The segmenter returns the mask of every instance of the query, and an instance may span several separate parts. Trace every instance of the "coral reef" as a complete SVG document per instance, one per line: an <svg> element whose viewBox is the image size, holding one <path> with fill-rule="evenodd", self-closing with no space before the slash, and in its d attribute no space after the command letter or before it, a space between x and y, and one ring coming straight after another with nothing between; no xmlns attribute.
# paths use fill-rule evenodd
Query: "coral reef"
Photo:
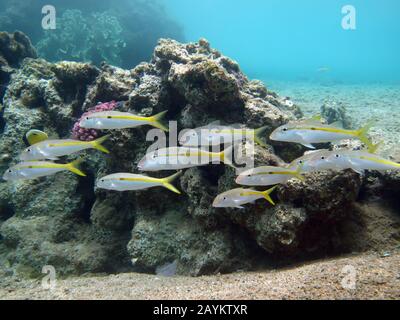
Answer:
<svg viewBox="0 0 400 320"><path fill-rule="evenodd" d="M78 61L90 61L97 65L104 61L114 65L121 65L121 51L126 44L122 39L122 27L116 17L107 12L97 13L87 16L83 16L81 10L66 10L57 21L58 27L54 30L46 30L44 36L36 45L39 55L47 58L53 61L69 60Z"/></svg>
<svg viewBox="0 0 400 320"><path fill-rule="evenodd" d="M352 171L315 173L308 175L305 182L293 181L279 187L275 195L278 205L274 207L260 201L244 210L211 208L212 199L220 192L234 187L234 169L221 165L213 165L186 170L178 183L183 195L172 194L160 188L136 192L116 193L95 188L95 180L100 176L117 172L135 172L137 164L153 141L146 141L147 126L132 130L113 131L107 147L111 152L108 156L87 150L84 168L89 177L81 178L65 173L48 178L25 182L10 183L0 182L0 263L7 272L35 276L45 264L52 264L61 273L107 272L131 269L152 272L169 263L176 263L178 274L198 275L252 268L262 262L275 263L295 259L343 252L346 235L344 226L358 214L357 203L367 189L368 182ZM1 170L12 164L23 144L21 137L28 129L41 127L52 136L68 138L74 124L83 113L105 101L124 101L117 107L122 111L131 111L146 117L167 109L169 119L178 121L178 129L203 126L217 119L224 123L241 123L249 127L268 126L266 137L277 127L301 115L300 108L264 87L261 82L248 80L236 62L213 49L204 38L197 43L183 44L173 40L162 39L156 47L151 62L138 64L132 71L102 64L100 69L90 64L72 62L50 63L40 59L25 59L20 67L13 75L3 100L5 128L0 134ZM266 139L267 148L256 147L255 165L281 164L301 154L303 149L297 146L273 144ZM385 183L396 184L398 180L389 175Z"/></svg>
<svg viewBox="0 0 400 320"><path fill-rule="evenodd" d="M321 114L324 119L330 124L335 122L339 122L345 129L351 129L352 127L352 123L350 117L347 115L346 106L344 103L332 100L325 100L322 106L321 107Z"/></svg>
<svg viewBox="0 0 400 320"><path fill-rule="evenodd" d="M36 51L32 46L30 41L28 37L24 34L20 32L15 32L11 34L4 32L0 32L0 99L2 99L7 85L10 79L11 75L20 65L23 59L29 57L34 58L37 56ZM2 109L0 108L0 114Z"/></svg>
<svg viewBox="0 0 400 320"><path fill-rule="evenodd" d="M87 62L91 61L99 67L102 61L125 68L131 68L140 62L149 60L158 39L164 37L171 37L183 41L183 31L174 21L170 19L165 11L161 1L125 0L115 0L111 2L104 0L67 1L61 0L54 0L50 3L44 0L2 0L0 4L0 30L11 32L19 30L29 35L38 50L39 56L53 62L64 60ZM50 4L56 8L57 20L57 26L55 30L44 30L37 25L41 18L42 7ZM38 19L31 19L34 15Z"/></svg>

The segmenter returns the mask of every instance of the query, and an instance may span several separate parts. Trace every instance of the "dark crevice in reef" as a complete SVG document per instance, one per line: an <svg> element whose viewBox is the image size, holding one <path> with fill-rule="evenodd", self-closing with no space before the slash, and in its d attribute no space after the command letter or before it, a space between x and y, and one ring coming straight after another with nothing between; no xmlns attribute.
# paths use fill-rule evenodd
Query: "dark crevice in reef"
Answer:
<svg viewBox="0 0 400 320"><path fill-rule="evenodd" d="M80 177L77 189L77 193L83 195L84 201L80 216L83 220L83 221L87 223L91 223L90 216L91 210L96 200L96 197L94 192L95 182L95 175L91 172L86 170L85 172L87 176L85 177Z"/></svg>
<svg viewBox="0 0 400 320"><path fill-rule="evenodd" d="M0 205L0 222L3 222L7 220L13 216L14 216L15 212L13 208L10 205L6 204L4 205Z"/></svg>

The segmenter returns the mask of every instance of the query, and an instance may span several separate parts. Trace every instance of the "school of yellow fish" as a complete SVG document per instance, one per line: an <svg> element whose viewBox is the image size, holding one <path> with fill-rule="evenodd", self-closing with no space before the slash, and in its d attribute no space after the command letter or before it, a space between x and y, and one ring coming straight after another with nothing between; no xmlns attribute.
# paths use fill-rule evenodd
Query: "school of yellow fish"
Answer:
<svg viewBox="0 0 400 320"><path fill-rule="evenodd" d="M351 169L361 174L366 170L385 170L400 169L400 164L377 156L375 152L378 146L371 143L367 136L371 123L357 130L345 130L335 123L330 125L323 124L319 118L289 122L270 133L270 140L302 144L308 148L315 149L313 144L333 142L345 139L358 139L366 145L366 150L346 150L332 151L325 149L306 152L303 156L284 166L260 166L240 173L235 180L238 185L251 187L274 186L266 191L259 191L252 189L237 188L218 195L213 202L213 207L234 208L243 208L244 204L252 203L259 199L264 199L273 205L276 205L271 196L277 185L286 183L289 179L299 179L303 181L306 173L324 170L338 170ZM160 149L146 154L137 165L138 171L180 170L167 178L156 178L145 175L126 173L115 173L98 179L96 186L102 189L121 191L140 190L155 187L164 187L178 194L182 193L171 183L181 175L182 169L216 163L222 163L234 167L232 160L233 146L245 140L255 142L263 146L262 135L268 127L253 130L234 125L221 125L215 122L206 126L186 131L179 139L180 146ZM88 149L95 149L106 153L110 152L102 145L111 135L107 135L90 142L68 139L49 139L46 133L33 129L26 134L26 139L29 145L19 156L21 162L7 169L2 178L8 181L36 179L63 171L69 171L81 176L86 176L78 167L82 160L78 159L70 163L64 164L54 163L61 158ZM126 112L109 111L94 113L80 122L82 128L106 130L125 129L146 125L150 125L165 131L169 129L160 122L167 111L151 117L145 117ZM223 145L230 145L222 152L211 152L204 148Z"/></svg>

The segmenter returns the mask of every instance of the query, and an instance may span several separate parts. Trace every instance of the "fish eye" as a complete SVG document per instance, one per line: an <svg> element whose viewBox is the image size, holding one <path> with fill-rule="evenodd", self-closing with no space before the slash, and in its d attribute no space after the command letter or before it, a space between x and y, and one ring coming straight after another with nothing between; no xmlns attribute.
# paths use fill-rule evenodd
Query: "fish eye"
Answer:
<svg viewBox="0 0 400 320"><path fill-rule="evenodd" d="M223 200L226 200L228 198L224 197L223 196Z"/></svg>
<svg viewBox="0 0 400 320"><path fill-rule="evenodd" d="M86 117L86 120L89 120L89 117Z"/></svg>
<svg viewBox="0 0 400 320"><path fill-rule="evenodd" d="M324 160L325 160L325 156L322 156L321 159Z"/></svg>
<svg viewBox="0 0 400 320"><path fill-rule="evenodd" d="M12 170L10 169L9 168L8 173L12 173Z"/></svg>
<svg viewBox="0 0 400 320"><path fill-rule="evenodd" d="M303 161L301 160L297 162L300 164L303 164Z"/></svg>
<svg viewBox="0 0 400 320"><path fill-rule="evenodd" d="M251 177L250 173L248 176L247 174L247 177Z"/></svg>
<svg viewBox="0 0 400 320"><path fill-rule="evenodd" d="M99 181L103 182L106 180L102 179Z"/></svg>
<svg viewBox="0 0 400 320"><path fill-rule="evenodd" d="M27 148L27 152L31 152L31 151L30 147L28 150Z"/></svg>
<svg viewBox="0 0 400 320"><path fill-rule="evenodd" d="M281 130L285 132L288 131L288 128L285 127Z"/></svg>
<svg viewBox="0 0 400 320"><path fill-rule="evenodd" d="M335 157L338 158L341 156L338 154L336 154Z"/></svg>

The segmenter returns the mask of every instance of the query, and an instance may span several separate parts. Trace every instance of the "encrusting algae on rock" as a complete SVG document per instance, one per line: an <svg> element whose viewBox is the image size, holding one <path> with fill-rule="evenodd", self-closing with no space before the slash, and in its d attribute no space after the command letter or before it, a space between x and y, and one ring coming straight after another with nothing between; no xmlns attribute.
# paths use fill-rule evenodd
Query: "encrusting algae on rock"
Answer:
<svg viewBox="0 0 400 320"><path fill-rule="evenodd" d="M363 177L349 170L313 172L304 175L305 181L290 179L280 186L264 191L245 189L238 194L248 202L267 197L275 189L271 205L261 201L238 208L213 208L212 204L219 195L235 188L236 171L231 165L192 166L185 171L169 192L164 189L136 190L156 185L166 187L168 182L157 173L152 177L136 175L136 165L149 154L150 142L146 141L147 128L142 126L135 129L115 130L101 130L97 134L111 135L105 144L109 154L79 150L85 157L84 170L87 177L81 178L64 172L34 181L0 183L0 211L9 213L0 221L0 234L4 240L0 245L0 262L8 270L30 270L40 274L41 267L49 262L62 274L79 274L87 272L115 272L123 270L154 272L159 267L175 261L177 274L198 275L254 268L262 260L277 261L323 255L342 251L346 246L338 228L354 218L354 208L366 183ZM168 119L177 120L178 129L201 128L219 119L224 127L240 123L242 128L262 128L266 138L276 129L299 118L301 112L296 105L288 106L284 99L267 89L258 81L249 81L241 71L237 63L211 48L206 39L195 43L184 44L162 38L156 48L151 62L141 64L129 71L106 65L99 68L83 63L51 63L38 59L25 59L13 75L3 99L5 128L1 133L0 154L10 154L8 161L0 164L3 171L12 166L23 148L22 136L31 129L39 128L50 136L65 141L80 116L101 101L120 101L117 111L145 118L168 111ZM284 164L302 156L304 149L294 144L283 145L265 138L265 143L254 145L255 167L278 166L290 171ZM118 184L103 185L101 181L115 178ZM63 151L45 156L61 157L71 153ZM135 190L135 192L113 192L119 190ZM204 152L197 147L188 151ZM171 179L181 173L171 173ZM24 98L29 91L30 99Z"/></svg>

